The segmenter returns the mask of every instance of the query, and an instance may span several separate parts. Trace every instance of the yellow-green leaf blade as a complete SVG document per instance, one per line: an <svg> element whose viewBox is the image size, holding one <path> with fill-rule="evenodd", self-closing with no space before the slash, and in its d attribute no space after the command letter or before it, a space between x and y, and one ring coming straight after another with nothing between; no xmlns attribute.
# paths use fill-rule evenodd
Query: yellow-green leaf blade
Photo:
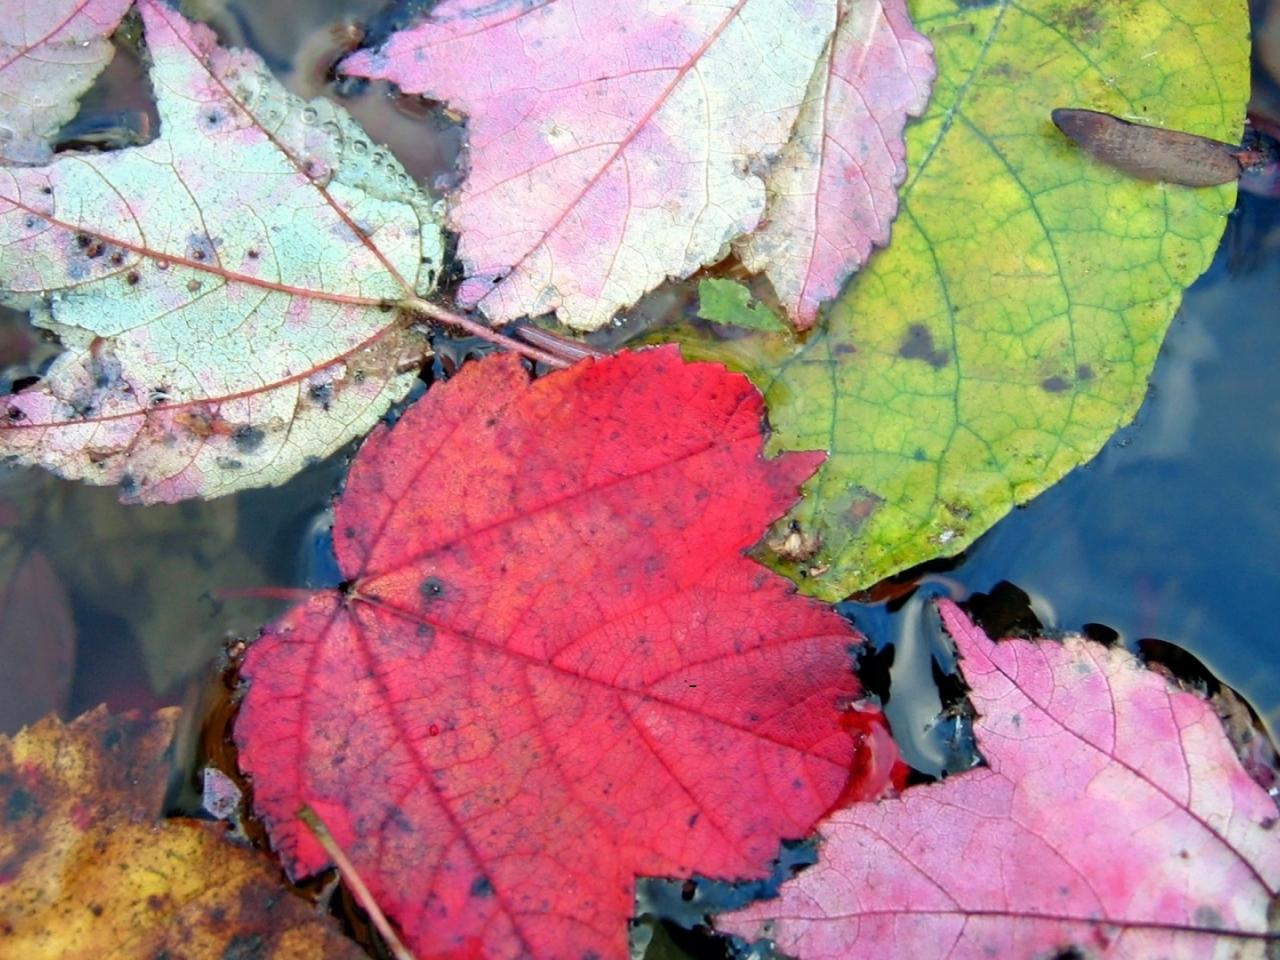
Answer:
<svg viewBox="0 0 1280 960"><path fill-rule="evenodd" d="M918 0L913 17L935 46L940 71L928 114L908 132L909 173L890 247L872 261L832 310L827 330L778 362L776 343L744 365L741 343L734 354L767 392L776 449L828 449L831 456L791 518L821 540L816 556L775 564L820 596L835 598L913 564L959 551L1006 513L1096 454L1109 435L1133 416L1181 291L1209 265L1234 199L1234 186L1201 190L1131 181L1078 153L1051 125L1049 110L1060 105L1084 106L1225 140L1238 139L1248 90L1248 17L1243 2L1206 7L1197 0L1099 4L1046 0L1021 4ZM699 354L720 350L702 343Z"/></svg>

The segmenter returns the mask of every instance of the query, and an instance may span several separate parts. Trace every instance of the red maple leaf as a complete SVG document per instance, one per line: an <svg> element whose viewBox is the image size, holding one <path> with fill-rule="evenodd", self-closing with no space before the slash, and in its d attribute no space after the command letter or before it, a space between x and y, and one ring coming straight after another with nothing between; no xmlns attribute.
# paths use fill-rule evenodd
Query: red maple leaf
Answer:
<svg viewBox="0 0 1280 960"><path fill-rule="evenodd" d="M293 876L318 870L327 859L294 815L304 802L316 810L420 956L624 956L635 875L763 876L781 838L803 836L842 793L855 749L836 708L858 692L845 649L858 637L839 617L743 555L819 464L821 453L762 458L762 398L745 378L712 364L684 364L673 347L584 362L534 383L509 355L481 361L413 406L393 429L375 430L356 459L335 516L335 542L347 589L316 595L271 626L249 652L241 671L249 684L236 730L242 766L253 777L255 804Z"/></svg>

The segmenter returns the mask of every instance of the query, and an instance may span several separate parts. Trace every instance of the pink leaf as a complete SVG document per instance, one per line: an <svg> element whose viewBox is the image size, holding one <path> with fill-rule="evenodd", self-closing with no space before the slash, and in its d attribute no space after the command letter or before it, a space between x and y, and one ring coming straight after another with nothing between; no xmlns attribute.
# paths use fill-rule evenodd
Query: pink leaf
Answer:
<svg viewBox="0 0 1280 960"><path fill-rule="evenodd" d="M1091 957L1265 957L1269 909L1280 881L1280 849L1275 802L1243 771L1212 708L1197 695L1176 690L1125 652L1073 637L1064 642L1012 640L994 644L950 602L940 604L945 626L957 644L979 718L974 727L987 767L877 803L860 803L831 815L820 829L825 839L817 865L783 887L782 897L724 917L722 928L749 938L765 934L795 957L1032 958L1074 948Z"/></svg>
<svg viewBox="0 0 1280 960"><path fill-rule="evenodd" d="M732 0L623 4L608 0L550 0L535 4L500 4L475 14L460 0L435 6L427 22L394 36L380 52L356 54L342 65L346 73L392 80L405 90L447 101L469 116L470 166L468 178L451 211L468 277L460 296L495 320L556 310L561 322L592 330L668 276L685 276L722 256L731 241L755 228L765 207L765 184L757 170L777 156L791 131L815 66L835 26L836 0Z"/></svg>
<svg viewBox="0 0 1280 960"><path fill-rule="evenodd" d="M872 247L886 245L898 205L897 190L906 173L903 132L907 116L918 116L925 108L935 71L930 43L911 27L904 0L847 0L830 51L824 52L813 77L792 138L768 176L769 200L762 228L736 245L742 260L750 269L766 273L798 329L812 327L821 302L836 295L847 277L867 260Z"/></svg>
<svg viewBox="0 0 1280 960"><path fill-rule="evenodd" d="M0 117L5 118L0 130L0 158L7 162L42 163L50 153L48 142L75 114L79 98L111 59L114 50L107 38L113 33L132 0L6 0L0 7Z"/></svg>

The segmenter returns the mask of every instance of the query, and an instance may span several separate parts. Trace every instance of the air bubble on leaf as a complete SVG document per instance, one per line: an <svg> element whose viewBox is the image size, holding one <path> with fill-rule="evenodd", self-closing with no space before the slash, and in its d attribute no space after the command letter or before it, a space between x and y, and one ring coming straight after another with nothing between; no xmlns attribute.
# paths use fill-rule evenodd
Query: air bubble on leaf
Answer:
<svg viewBox="0 0 1280 960"><path fill-rule="evenodd" d="M302 110L301 117L303 123L310 125L314 124L318 118L318 111L315 107L309 106Z"/></svg>
<svg viewBox="0 0 1280 960"><path fill-rule="evenodd" d="M367 141L357 139L351 143L351 149L353 153L363 156L367 154L369 149L369 145Z"/></svg>

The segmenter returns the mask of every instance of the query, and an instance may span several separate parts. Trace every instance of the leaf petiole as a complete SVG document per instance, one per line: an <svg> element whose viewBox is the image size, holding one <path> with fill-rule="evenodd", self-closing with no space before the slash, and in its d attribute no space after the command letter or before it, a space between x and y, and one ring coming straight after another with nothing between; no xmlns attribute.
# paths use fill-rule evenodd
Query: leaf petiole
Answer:
<svg viewBox="0 0 1280 960"><path fill-rule="evenodd" d="M414 956L402 943L360 876L354 865L337 844L327 826L310 806L304 804L297 812L297 817L309 830L338 868L342 878L367 914L396 960L415 960Z"/></svg>
<svg viewBox="0 0 1280 960"><path fill-rule="evenodd" d="M555 353L518 341L464 315L451 311L418 297L405 297L396 304L403 309L428 318L433 321L457 327L474 336L479 337L534 361L540 362L557 369L565 368L581 356L571 355L564 349L557 349Z"/></svg>

